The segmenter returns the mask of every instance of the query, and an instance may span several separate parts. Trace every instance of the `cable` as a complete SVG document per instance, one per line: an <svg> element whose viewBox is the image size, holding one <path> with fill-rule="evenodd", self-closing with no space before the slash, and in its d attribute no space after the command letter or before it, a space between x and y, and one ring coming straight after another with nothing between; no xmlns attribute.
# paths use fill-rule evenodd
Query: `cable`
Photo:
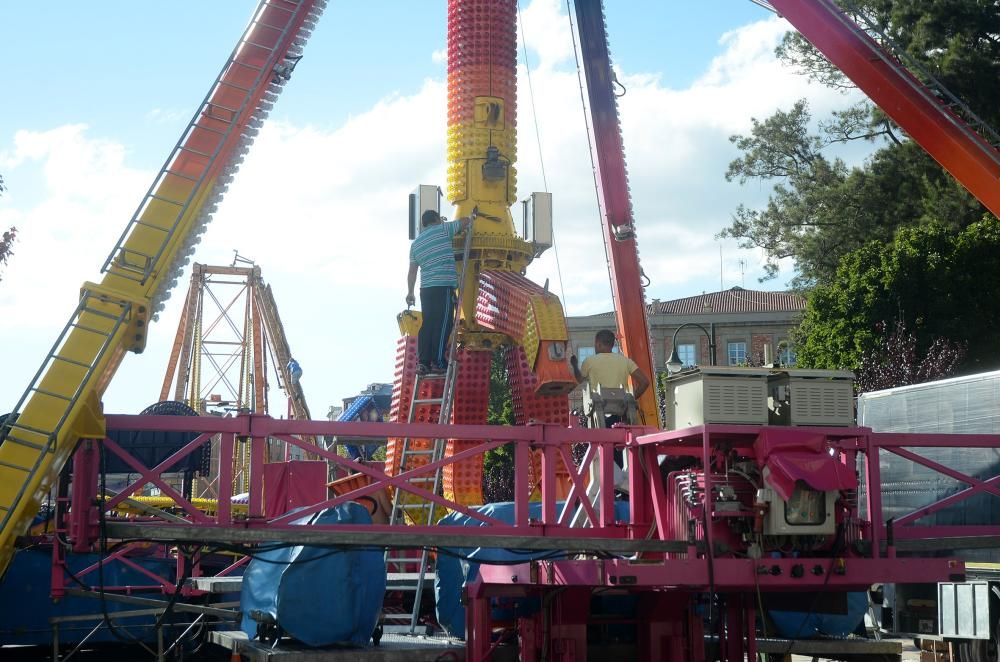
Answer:
<svg viewBox="0 0 1000 662"><path fill-rule="evenodd" d="M534 99L526 41L523 19L519 0L518 1L517 9L522 38L522 43L530 103L532 110L538 153L544 192L549 192L541 142L538 118ZM552 231L553 249L559 283L560 295L565 309L569 309L564 287L564 281L562 275L555 230L553 226Z"/></svg>
<svg viewBox="0 0 1000 662"><path fill-rule="evenodd" d="M613 280L609 247L608 243L609 239L608 234L604 232L599 201L600 197L600 191L597 173L597 168L594 157L593 139L591 133L591 128L587 120L586 111L587 107L584 90L584 85L581 75L581 66L575 36L570 0L566 0L567 12L570 24L570 33L573 45L581 103L584 116L585 129L588 143L595 194L595 203L597 204L598 220L601 225L601 234L604 244L606 264L609 280ZM617 302L615 302L615 292L613 287L611 292L613 309L618 310Z"/></svg>

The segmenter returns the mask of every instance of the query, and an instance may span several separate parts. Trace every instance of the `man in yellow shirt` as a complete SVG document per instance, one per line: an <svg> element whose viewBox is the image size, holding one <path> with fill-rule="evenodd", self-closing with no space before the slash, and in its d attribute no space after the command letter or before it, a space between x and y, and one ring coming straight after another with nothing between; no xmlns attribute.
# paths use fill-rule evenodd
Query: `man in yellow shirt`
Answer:
<svg viewBox="0 0 1000 662"><path fill-rule="evenodd" d="M614 333L606 329L597 332L595 336L595 354L585 359L581 367L576 356L571 356L570 362L578 383L588 380L592 390L599 386L603 388L617 388L629 390L637 400L650 385L650 381L634 361L619 353L612 352L616 341ZM630 387L629 376L633 379L634 389Z"/></svg>

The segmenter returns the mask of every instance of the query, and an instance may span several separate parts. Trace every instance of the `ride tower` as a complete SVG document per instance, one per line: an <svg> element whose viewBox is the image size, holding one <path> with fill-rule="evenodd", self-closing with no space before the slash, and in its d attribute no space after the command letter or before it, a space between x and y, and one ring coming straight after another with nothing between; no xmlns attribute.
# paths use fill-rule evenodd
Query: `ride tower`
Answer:
<svg viewBox="0 0 1000 662"><path fill-rule="evenodd" d="M576 385L567 357L568 334L561 303L555 295L525 277L527 265L549 245L525 239L516 233L511 207L516 201L516 0L448 0L448 83L447 198L455 207L455 217L474 216L467 260L463 259L464 235L455 238L456 267L461 280L456 354L450 358L458 363L451 422L455 424L483 424L487 420L492 353L504 348L517 425L538 422L569 425L568 394ZM417 355L416 329L406 328L399 340L391 416L393 421L406 421L412 399L424 400L442 397L443 380L420 380L420 392L415 394ZM463 504L482 504L482 455L447 466L443 472L444 495ZM402 439L391 439L387 448L386 473L400 473ZM439 405L419 405L415 421L437 422ZM444 454L447 458L479 442L449 440ZM524 205L549 210L548 194L535 194ZM430 447L433 440L410 440L410 447ZM527 227L525 233L535 237L535 232Z"/></svg>

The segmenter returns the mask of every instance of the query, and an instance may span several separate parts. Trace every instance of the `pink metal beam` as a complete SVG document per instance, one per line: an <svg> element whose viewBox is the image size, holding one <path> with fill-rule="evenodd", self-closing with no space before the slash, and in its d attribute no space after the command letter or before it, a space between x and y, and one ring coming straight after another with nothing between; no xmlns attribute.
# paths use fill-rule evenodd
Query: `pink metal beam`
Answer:
<svg viewBox="0 0 1000 662"><path fill-rule="evenodd" d="M108 502L113 503L117 499L119 503L131 495L147 483L151 483L157 486L164 494L170 498L191 517L194 522L204 523L210 521L208 517L195 507L192 503L185 499L175 490L161 479L159 475L164 469L164 464L158 465L157 469L146 469L133 457L110 439L104 439L103 444L136 472L141 475L139 479Z"/></svg>
<svg viewBox="0 0 1000 662"><path fill-rule="evenodd" d="M592 139L591 149L598 182L597 193L605 244L610 261L611 282L622 352L634 360L642 371L652 379L655 369L650 343L642 271L640 266L620 122L602 5L598 0L578 0L574 3L578 36L577 49L585 76L588 99L587 120ZM647 423L659 426L659 413L655 390L650 388L637 401Z"/></svg>
<svg viewBox="0 0 1000 662"><path fill-rule="evenodd" d="M964 562L951 559L883 559L835 558L801 559L793 558L765 559L713 559L714 584L717 591L769 591L822 589L851 590L866 588L874 583L920 583L942 581L964 573ZM499 566L480 566L480 578L485 587L515 585L526 589L535 586L578 586L630 588L673 587L705 591L710 585L708 563L705 559L674 559L664 564L636 564L626 560L614 559L599 561L558 560ZM800 578L793 575L794 566L801 566L804 571Z"/></svg>

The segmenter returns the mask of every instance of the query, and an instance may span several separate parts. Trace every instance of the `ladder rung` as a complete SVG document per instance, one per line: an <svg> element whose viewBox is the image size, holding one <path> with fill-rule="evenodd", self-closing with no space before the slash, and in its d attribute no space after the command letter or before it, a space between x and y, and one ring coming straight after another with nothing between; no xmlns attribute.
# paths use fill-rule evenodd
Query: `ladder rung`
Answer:
<svg viewBox="0 0 1000 662"><path fill-rule="evenodd" d="M96 334L102 336L106 337L110 334L106 331L85 325L73 323L71 326L78 329Z"/></svg>
<svg viewBox="0 0 1000 662"><path fill-rule="evenodd" d="M204 126L194 121L191 126L200 130L206 131L220 135L225 135L226 131ZM231 125L231 121L223 118L215 117L209 113L203 113L203 116L208 118L226 123ZM191 181L197 182L197 179L174 173L170 173L180 177L182 177Z"/></svg>
<svg viewBox="0 0 1000 662"><path fill-rule="evenodd" d="M432 454L436 451L432 449L423 450L415 449L404 449L402 456L413 455L425 455Z"/></svg>
<svg viewBox="0 0 1000 662"><path fill-rule="evenodd" d="M15 421L8 421L1 425L15 429L25 430L47 438L51 435L51 431L39 429L34 427L18 423Z"/></svg>
<svg viewBox="0 0 1000 662"><path fill-rule="evenodd" d="M418 563L424 560L420 557L391 557L387 560L387 564L410 563Z"/></svg>
<svg viewBox="0 0 1000 662"><path fill-rule="evenodd" d="M199 178L191 177L169 169L165 169L162 171L166 174L190 181L195 182L199 181ZM194 124L195 127L210 131L213 131L220 134L224 132L199 126L198 124Z"/></svg>
<svg viewBox="0 0 1000 662"><path fill-rule="evenodd" d="M149 198L153 199L172 205L180 207L184 207L186 203L173 200L154 194L150 194Z"/></svg>
<svg viewBox="0 0 1000 662"><path fill-rule="evenodd" d="M443 402L443 398L434 398L430 399L414 399L412 404L440 404Z"/></svg>
<svg viewBox="0 0 1000 662"><path fill-rule="evenodd" d="M236 59L231 60L232 64L239 65L248 69L259 72L263 70L263 68L258 66L246 63Z"/></svg>
<svg viewBox="0 0 1000 662"><path fill-rule="evenodd" d="M8 434L4 439L4 441L9 441L19 445L35 449L41 451L46 450L47 446L28 441L12 436Z"/></svg>
<svg viewBox="0 0 1000 662"><path fill-rule="evenodd" d="M248 40L244 40L242 43L245 45L256 47L268 52L274 52L276 48L271 47Z"/></svg>
<svg viewBox="0 0 1000 662"><path fill-rule="evenodd" d="M110 313L97 309L86 306L80 310L81 313L85 313L101 317L112 320L118 320L119 317Z"/></svg>
<svg viewBox="0 0 1000 662"><path fill-rule="evenodd" d="M245 93L249 93L251 90L251 88L247 88L222 80L218 81L219 85L230 87Z"/></svg>
<svg viewBox="0 0 1000 662"><path fill-rule="evenodd" d="M256 25L262 27L278 31L280 32L284 32L287 26L285 27L281 27L269 24L262 22L257 22Z"/></svg>
<svg viewBox="0 0 1000 662"><path fill-rule="evenodd" d="M29 474L32 473L33 469L19 465L12 464L4 461L0 461L0 466L9 468Z"/></svg>
<svg viewBox="0 0 1000 662"><path fill-rule="evenodd" d="M45 390L36 388L31 389L39 394L67 401L67 402L72 401L72 397L66 396Z"/></svg>
<svg viewBox="0 0 1000 662"><path fill-rule="evenodd" d="M56 354L52 354L53 359L88 369L92 367L91 365L77 360L68 358Z"/></svg>
<svg viewBox="0 0 1000 662"><path fill-rule="evenodd" d="M198 156L206 158L211 158L212 154L200 151L184 145L178 145L178 149L184 151L189 152Z"/></svg>
<svg viewBox="0 0 1000 662"><path fill-rule="evenodd" d="M382 617L383 620L404 620L408 621L412 620L412 614L383 614Z"/></svg>
<svg viewBox="0 0 1000 662"><path fill-rule="evenodd" d="M135 224L166 233L172 232L173 227L164 227L154 224L143 221L136 220Z"/></svg>

